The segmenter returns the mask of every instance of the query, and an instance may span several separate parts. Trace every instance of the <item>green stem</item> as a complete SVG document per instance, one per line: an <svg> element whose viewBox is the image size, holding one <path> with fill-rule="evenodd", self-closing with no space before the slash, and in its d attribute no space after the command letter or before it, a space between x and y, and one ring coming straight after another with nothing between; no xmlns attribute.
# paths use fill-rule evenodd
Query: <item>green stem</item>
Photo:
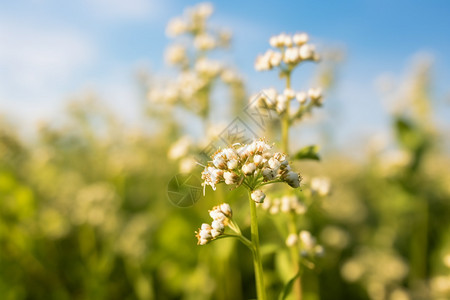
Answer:
<svg viewBox="0 0 450 300"><path fill-rule="evenodd" d="M282 148L285 153L289 155L289 138L290 116L290 103L288 100L286 110L282 117ZM294 244L290 249L291 261L293 265L294 270L294 274L297 274L301 269L298 244ZM293 288L294 290L295 299L302 300L302 294L301 275L295 280ZM289 233L292 234L297 234L296 217L295 213L291 212L288 225ZM291 89L291 73L290 71L286 73L286 89Z"/></svg>
<svg viewBox="0 0 450 300"><path fill-rule="evenodd" d="M428 233L429 211L427 200L421 197L417 199L413 199L416 201L416 210L417 218L414 233L411 239L411 268L409 276L409 281L410 287L417 285L418 282L425 279L427 275L427 259Z"/></svg>
<svg viewBox="0 0 450 300"><path fill-rule="evenodd" d="M232 237L239 239L239 240L253 252L254 252L254 248L252 242L246 238L242 235L236 234L223 234L225 235L221 235L216 238L217 239Z"/></svg>
<svg viewBox="0 0 450 300"><path fill-rule="evenodd" d="M288 101L286 105L286 110L282 116L281 124L282 128L282 147L283 151L287 154L289 151L289 137L290 117L290 102ZM290 89L291 85L291 73L287 71L286 76L286 89Z"/></svg>
<svg viewBox="0 0 450 300"><path fill-rule="evenodd" d="M300 249L299 248L298 243L296 243L290 247L290 252L292 263L294 270L293 274L298 274L301 270L300 258L299 253ZM295 281L293 285L293 289L295 297L295 299L301 300L302 298L302 293L301 274ZM289 234L293 234L297 235L296 217L295 212L290 212L289 219L288 230L289 228Z"/></svg>
<svg viewBox="0 0 450 300"><path fill-rule="evenodd" d="M251 214L251 238L253 246L254 251L253 252L253 258L255 274L256 286L257 292L257 296L258 300L267 300L266 296L264 282L262 263L261 258L259 246L259 237L257 217L256 206L255 202L251 199L251 195L249 190L249 199Z"/></svg>

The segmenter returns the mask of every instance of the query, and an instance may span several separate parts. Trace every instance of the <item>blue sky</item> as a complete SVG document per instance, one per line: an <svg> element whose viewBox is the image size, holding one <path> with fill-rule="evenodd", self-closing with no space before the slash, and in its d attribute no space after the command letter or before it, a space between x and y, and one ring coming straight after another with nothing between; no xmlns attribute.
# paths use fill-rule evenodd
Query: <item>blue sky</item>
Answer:
<svg viewBox="0 0 450 300"><path fill-rule="evenodd" d="M184 8L198 2L194 1L98 0L61 1L52 0L0 1L0 112L7 112L28 124L43 118L53 118L68 99L83 90L94 89L127 117L132 119L138 107L135 100L137 93L132 73L143 64L156 72L164 70L163 51L169 41L164 34L165 25L171 17L181 14ZM340 113L333 125L342 126L344 135L348 137L375 133L383 128L385 115L373 82L379 75L387 72L402 77L413 55L419 52L430 53L434 58L434 96L447 113L441 116L442 122L448 125L449 102L443 102L450 93L450 38L450 1L398 1L394 0L360 1L232 1L213 1L215 12L211 21L215 25L231 29L234 34L234 44L230 55L246 78L251 93L271 85L277 78L275 73L256 73L252 67L256 55L266 51L268 38L283 31L290 33L304 31L309 33L313 42L324 46L336 45L345 48L347 59L340 69L337 93L329 100ZM306 79L313 70L311 66L303 71Z"/></svg>

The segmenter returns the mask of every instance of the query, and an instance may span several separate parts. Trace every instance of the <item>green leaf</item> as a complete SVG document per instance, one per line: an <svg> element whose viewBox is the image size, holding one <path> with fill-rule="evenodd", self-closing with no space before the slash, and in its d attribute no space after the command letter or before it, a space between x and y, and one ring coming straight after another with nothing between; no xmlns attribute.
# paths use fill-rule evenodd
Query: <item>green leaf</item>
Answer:
<svg viewBox="0 0 450 300"><path fill-rule="evenodd" d="M315 145L312 145L304 147L297 152L293 157L293 159L299 160L308 159L316 160L320 160L320 158L318 154L319 148L319 146Z"/></svg>
<svg viewBox="0 0 450 300"><path fill-rule="evenodd" d="M281 293L280 292L279 300L284 300L288 296L292 289L294 283L297 278L300 277L301 273L300 270L296 275L287 282L283 289Z"/></svg>

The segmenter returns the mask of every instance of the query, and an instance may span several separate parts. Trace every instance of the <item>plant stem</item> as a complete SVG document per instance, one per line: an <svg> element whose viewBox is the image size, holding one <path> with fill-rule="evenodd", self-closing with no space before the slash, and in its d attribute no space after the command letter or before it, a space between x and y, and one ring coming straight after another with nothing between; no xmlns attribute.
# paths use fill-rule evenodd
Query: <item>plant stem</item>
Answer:
<svg viewBox="0 0 450 300"><path fill-rule="evenodd" d="M262 263L261 258L259 246L259 237L257 217L256 206L255 202L251 199L251 195L249 191L249 199L251 214L251 239L253 246L253 258L255 274L256 285L257 295L258 300L267 300L266 296L264 282Z"/></svg>
<svg viewBox="0 0 450 300"><path fill-rule="evenodd" d="M286 110L282 117L282 148L285 153L289 155L289 138L290 116L290 102L288 101L286 106ZM293 265L294 270L294 274L297 274L301 269L298 244L294 244L290 249L291 260ZM295 299L302 300L302 294L301 275L294 282L293 288L295 297ZM296 217L295 213L291 212L289 218L288 224L289 234L297 234ZM286 89L291 89L291 71L286 72Z"/></svg>
<svg viewBox="0 0 450 300"><path fill-rule="evenodd" d="M300 251L299 248L298 243L296 243L290 247L290 250L291 258L294 270L294 274L298 274L301 270L299 251ZM293 289L295 297L295 299L301 300L302 298L302 293L301 274L295 281L293 285ZM289 234L293 234L297 235L296 217L295 212L290 212L289 217L289 225L288 223Z"/></svg>
<svg viewBox="0 0 450 300"><path fill-rule="evenodd" d="M289 137L290 117L290 111L289 113L290 107L290 101L287 101L286 105L286 109L283 115L282 116L281 124L282 134L282 148L285 153L288 154L289 150ZM290 89L291 83L291 72L287 72L286 75L286 89Z"/></svg>

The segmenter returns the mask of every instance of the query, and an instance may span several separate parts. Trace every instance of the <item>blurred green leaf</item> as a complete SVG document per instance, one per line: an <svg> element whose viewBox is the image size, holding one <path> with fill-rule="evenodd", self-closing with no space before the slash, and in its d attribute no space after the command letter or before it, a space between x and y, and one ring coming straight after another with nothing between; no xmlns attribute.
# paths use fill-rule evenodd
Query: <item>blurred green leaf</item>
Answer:
<svg viewBox="0 0 450 300"><path fill-rule="evenodd" d="M287 282L282 291L279 297L279 300L284 300L288 296L292 289L294 283L296 279L300 276L301 272L299 271L296 275Z"/></svg>
<svg viewBox="0 0 450 300"><path fill-rule="evenodd" d="M308 159L315 160L319 161L320 159L319 154L318 156L319 146L315 145L311 145L309 146L304 147L297 152L293 157L293 159L297 160L301 160Z"/></svg>
<svg viewBox="0 0 450 300"><path fill-rule="evenodd" d="M412 122L404 118L399 117L395 121L395 128L398 140L402 146L412 150L416 149L421 143L421 138L419 130L416 128Z"/></svg>

